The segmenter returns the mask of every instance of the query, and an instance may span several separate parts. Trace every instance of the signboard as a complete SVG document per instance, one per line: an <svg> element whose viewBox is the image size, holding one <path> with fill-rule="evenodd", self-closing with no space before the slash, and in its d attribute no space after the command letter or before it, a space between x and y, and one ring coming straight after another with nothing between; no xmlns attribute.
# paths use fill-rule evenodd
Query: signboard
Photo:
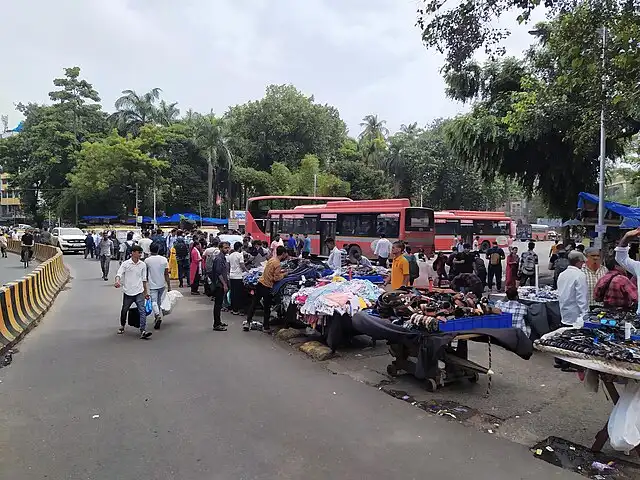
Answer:
<svg viewBox="0 0 640 480"><path fill-rule="evenodd" d="M596 225L595 230L598 233L606 233L607 226L605 225Z"/></svg>
<svg viewBox="0 0 640 480"><path fill-rule="evenodd" d="M137 223L143 223L143 216L138 215L137 218Z"/></svg>
<svg viewBox="0 0 640 480"><path fill-rule="evenodd" d="M246 220L246 212L242 210L230 210L229 213L229 220L236 220L238 221L238 225L244 225Z"/></svg>
<svg viewBox="0 0 640 480"><path fill-rule="evenodd" d="M228 228L231 230L238 230L239 228L239 220L230 218L228 221Z"/></svg>

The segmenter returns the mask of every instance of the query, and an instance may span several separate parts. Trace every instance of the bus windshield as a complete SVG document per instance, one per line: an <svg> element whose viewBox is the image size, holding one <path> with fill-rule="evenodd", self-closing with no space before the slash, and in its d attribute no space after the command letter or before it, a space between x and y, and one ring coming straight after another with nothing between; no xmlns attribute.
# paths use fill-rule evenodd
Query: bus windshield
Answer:
<svg viewBox="0 0 640 480"><path fill-rule="evenodd" d="M433 210L425 208L407 208L405 218L405 231L428 232L433 230L434 222L434 215Z"/></svg>

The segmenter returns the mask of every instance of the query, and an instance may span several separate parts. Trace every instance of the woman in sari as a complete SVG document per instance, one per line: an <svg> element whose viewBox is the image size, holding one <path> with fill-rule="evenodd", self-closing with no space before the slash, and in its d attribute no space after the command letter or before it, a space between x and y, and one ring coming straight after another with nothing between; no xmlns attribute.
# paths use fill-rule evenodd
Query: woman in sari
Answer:
<svg viewBox="0 0 640 480"><path fill-rule="evenodd" d="M510 253L507 257L506 262L507 263L506 270L506 280L505 284L506 288L513 287L517 287L517 279L519 264L519 258L517 254L518 250L517 246L510 248Z"/></svg>
<svg viewBox="0 0 640 480"><path fill-rule="evenodd" d="M190 270L191 292L192 295L199 295L200 293L198 290L201 277L202 273L202 262L201 247L199 243L194 243L193 247L190 253Z"/></svg>
<svg viewBox="0 0 640 480"><path fill-rule="evenodd" d="M174 247L172 247L170 251L169 261L169 265L170 279L173 280L177 280L178 278L178 266L177 262L176 251Z"/></svg>

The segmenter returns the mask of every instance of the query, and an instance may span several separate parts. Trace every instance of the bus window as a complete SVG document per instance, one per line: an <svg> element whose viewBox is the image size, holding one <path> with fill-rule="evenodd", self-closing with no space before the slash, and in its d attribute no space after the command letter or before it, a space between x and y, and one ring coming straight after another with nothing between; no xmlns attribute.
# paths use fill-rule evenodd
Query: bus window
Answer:
<svg viewBox="0 0 640 480"><path fill-rule="evenodd" d="M378 236L382 234L389 238L395 238L399 237L399 214L381 214L377 216L376 225L376 235Z"/></svg>
<svg viewBox="0 0 640 480"><path fill-rule="evenodd" d="M318 218L317 215L307 216L303 218L283 218L281 233L290 233L301 234L305 233L310 234L316 234L318 231Z"/></svg>
<svg viewBox="0 0 640 480"><path fill-rule="evenodd" d="M510 232L509 222L505 221L479 220L475 220L473 227L475 234L484 235L501 235L508 236Z"/></svg>
<svg viewBox="0 0 640 480"><path fill-rule="evenodd" d="M447 220L445 221L436 223L436 234L441 235L458 235L460 232L459 220Z"/></svg>
<svg viewBox="0 0 640 480"><path fill-rule="evenodd" d="M376 215L374 214L339 214L337 220L337 226L336 231L337 235L348 236L370 237L375 235Z"/></svg>
<svg viewBox="0 0 640 480"><path fill-rule="evenodd" d="M416 208L407 208L405 212L405 231L410 231L425 232L432 231L433 227L433 211L428 209Z"/></svg>

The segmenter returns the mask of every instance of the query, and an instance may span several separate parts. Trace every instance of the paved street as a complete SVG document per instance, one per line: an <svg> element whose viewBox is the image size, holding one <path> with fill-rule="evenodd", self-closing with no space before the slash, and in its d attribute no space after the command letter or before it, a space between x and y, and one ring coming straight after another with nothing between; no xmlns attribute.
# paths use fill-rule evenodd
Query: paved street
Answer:
<svg viewBox="0 0 640 480"><path fill-rule="evenodd" d="M3 285L9 282L17 280L33 270L39 263L35 260L31 261L28 269L25 269L19 255L8 252L7 254L7 258L0 258L0 285Z"/></svg>
<svg viewBox="0 0 640 480"><path fill-rule="evenodd" d="M326 369L262 333L242 333L239 317L228 317L229 333L211 332L211 304L207 298L186 297L150 341L140 341L132 330L123 337L115 335L121 293L100 279L99 264L74 256L65 258L73 277L69 288L62 292L42 323L22 343L12 365L0 370L0 477L10 479L83 479L100 480L157 479L380 478L495 479L582 478L535 459L524 446L425 413L345 375L331 375Z"/></svg>

